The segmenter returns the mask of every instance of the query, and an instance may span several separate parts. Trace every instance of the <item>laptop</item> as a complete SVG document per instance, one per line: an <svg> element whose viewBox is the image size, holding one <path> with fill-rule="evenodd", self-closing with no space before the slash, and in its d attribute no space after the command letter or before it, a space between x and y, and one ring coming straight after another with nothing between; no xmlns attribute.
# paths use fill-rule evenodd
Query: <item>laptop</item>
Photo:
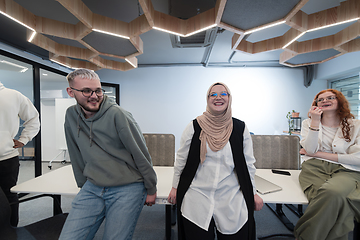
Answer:
<svg viewBox="0 0 360 240"><path fill-rule="evenodd" d="M263 178L256 175L255 176L255 183L257 191L258 192L262 194L265 194L282 190L283 189L279 186Z"/></svg>

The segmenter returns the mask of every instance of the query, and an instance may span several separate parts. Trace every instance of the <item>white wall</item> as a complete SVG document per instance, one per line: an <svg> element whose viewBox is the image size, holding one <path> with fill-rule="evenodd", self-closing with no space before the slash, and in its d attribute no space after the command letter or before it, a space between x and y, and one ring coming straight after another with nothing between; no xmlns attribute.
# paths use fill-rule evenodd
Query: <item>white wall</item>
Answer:
<svg viewBox="0 0 360 240"><path fill-rule="evenodd" d="M287 128L286 114L293 109L300 112L300 117L305 118L313 98L317 92L326 88L326 80L316 80L308 89L303 86L303 73L302 69L278 68L214 68L192 67L169 67L167 68L141 68L124 72L109 70L101 70L97 72L104 82L120 83L120 106L131 112L139 124L143 132L152 133L174 133L176 140L176 149L178 149L181 135L184 128L190 121L205 111L206 105L206 93L209 86L216 81L221 81L228 85L233 95L233 116L245 121L250 131L256 134L282 134Z"/></svg>

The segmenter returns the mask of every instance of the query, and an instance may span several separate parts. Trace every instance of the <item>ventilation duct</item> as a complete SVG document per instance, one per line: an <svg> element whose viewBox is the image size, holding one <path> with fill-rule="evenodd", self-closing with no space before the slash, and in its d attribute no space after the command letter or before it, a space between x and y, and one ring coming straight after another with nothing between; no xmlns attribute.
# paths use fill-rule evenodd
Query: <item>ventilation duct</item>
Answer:
<svg viewBox="0 0 360 240"><path fill-rule="evenodd" d="M216 37L217 27L215 27L195 34L188 37L182 37L175 35L170 34L170 38L172 45L173 48L187 48L198 47L196 48L203 47L207 47L209 46L215 41Z"/></svg>

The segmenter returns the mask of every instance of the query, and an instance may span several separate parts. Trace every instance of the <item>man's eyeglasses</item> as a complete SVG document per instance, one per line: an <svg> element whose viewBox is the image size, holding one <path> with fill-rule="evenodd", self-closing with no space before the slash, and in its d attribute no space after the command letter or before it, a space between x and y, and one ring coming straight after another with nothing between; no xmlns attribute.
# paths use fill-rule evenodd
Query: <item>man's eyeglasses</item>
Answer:
<svg viewBox="0 0 360 240"><path fill-rule="evenodd" d="M329 96L325 98L319 98L315 100L317 104L318 103L320 102L320 103L326 100L328 100L328 101L336 99L336 96Z"/></svg>
<svg viewBox="0 0 360 240"><path fill-rule="evenodd" d="M211 92L209 95L210 98L217 98L219 96L222 98L227 97L230 95L226 92L217 93L215 92Z"/></svg>
<svg viewBox="0 0 360 240"><path fill-rule="evenodd" d="M82 92L82 93L84 97L88 97L92 96L93 92L94 93L99 97L103 96L103 95L105 91L104 89L99 88L95 90L91 90L90 88L85 88L81 90L79 90L71 87L69 87L73 90L77 91Z"/></svg>

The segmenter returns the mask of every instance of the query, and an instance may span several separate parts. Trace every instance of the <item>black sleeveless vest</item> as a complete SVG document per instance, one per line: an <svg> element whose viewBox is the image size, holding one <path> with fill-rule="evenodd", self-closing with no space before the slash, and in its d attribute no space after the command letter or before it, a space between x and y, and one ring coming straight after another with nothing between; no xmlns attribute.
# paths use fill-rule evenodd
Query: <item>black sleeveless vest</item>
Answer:
<svg viewBox="0 0 360 240"><path fill-rule="evenodd" d="M237 119L233 118L233 130L229 140L230 142L232 152L235 166L235 170L238 178L240 189L243 193L248 210L248 221L249 233L248 240L254 240L256 236L254 216L254 197L253 188L243 152L243 134L245 126L245 123ZM177 209L178 231L178 239L185 239L185 237L180 210L183 198L189 187L196 173L198 166L200 163L200 146L201 142L199 139L201 129L196 119L192 121L195 131L192 139L186 164L181 175L177 190Z"/></svg>

